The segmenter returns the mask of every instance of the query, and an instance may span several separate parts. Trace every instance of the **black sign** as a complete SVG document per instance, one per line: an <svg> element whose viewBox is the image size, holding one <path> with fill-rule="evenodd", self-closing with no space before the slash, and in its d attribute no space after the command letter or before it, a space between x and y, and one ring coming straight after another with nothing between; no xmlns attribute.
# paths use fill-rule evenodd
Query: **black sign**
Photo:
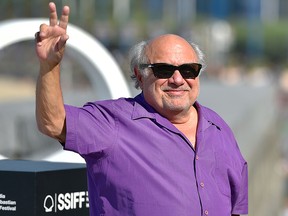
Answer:
<svg viewBox="0 0 288 216"><path fill-rule="evenodd" d="M0 160L0 215L11 216L47 216L51 215L56 216L89 216L89 204L87 188L87 183L86 168L85 164L71 163L63 163L17 160Z"/></svg>

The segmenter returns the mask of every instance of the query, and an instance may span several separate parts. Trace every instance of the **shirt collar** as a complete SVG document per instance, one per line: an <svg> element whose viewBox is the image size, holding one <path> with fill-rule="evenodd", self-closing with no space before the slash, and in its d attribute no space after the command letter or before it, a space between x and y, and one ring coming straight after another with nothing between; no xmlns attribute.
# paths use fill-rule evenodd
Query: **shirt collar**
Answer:
<svg viewBox="0 0 288 216"><path fill-rule="evenodd" d="M138 95L135 98L136 103L134 104L134 108L132 114L132 119L134 120L142 118L148 118L156 120L160 123L166 123L167 119L162 117L159 113L155 112L157 111L147 103L144 98L143 92ZM214 125L220 130L221 130L221 123L220 123L218 115L216 115L211 113L215 113L206 107L201 105L197 100L194 105L196 107L198 114L198 128L203 131L209 127L209 126Z"/></svg>
<svg viewBox="0 0 288 216"><path fill-rule="evenodd" d="M175 132L178 133L178 132L175 126L166 118L165 118L161 115L151 106L145 101L144 97L143 92L141 93L135 97L135 101L134 108L132 115L132 119L135 120L142 118L148 118L154 121L170 130Z"/></svg>
<svg viewBox="0 0 288 216"><path fill-rule="evenodd" d="M220 118L215 112L210 109L206 107L201 105L197 100L194 105L196 108L198 112L198 119L199 119L198 123L200 127L203 130L207 129L209 126L213 125L217 127L217 129L221 130L221 122Z"/></svg>
<svg viewBox="0 0 288 216"><path fill-rule="evenodd" d="M156 113L157 113L154 108L149 105L145 100L143 95L143 91L142 93L138 94L135 98L134 108L132 114L132 119L135 120L141 118L145 118L156 119Z"/></svg>

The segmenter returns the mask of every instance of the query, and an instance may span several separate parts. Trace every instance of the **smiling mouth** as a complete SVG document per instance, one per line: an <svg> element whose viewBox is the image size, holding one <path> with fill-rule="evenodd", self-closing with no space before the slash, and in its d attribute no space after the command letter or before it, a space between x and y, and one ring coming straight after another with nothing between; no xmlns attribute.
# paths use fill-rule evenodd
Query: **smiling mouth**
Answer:
<svg viewBox="0 0 288 216"><path fill-rule="evenodd" d="M184 94L186 91L187 90L175 90L171 89L169 90L164 90L165 93L169 95L176 95L174 96L178 95L179 95L179 96Z"/></svg>

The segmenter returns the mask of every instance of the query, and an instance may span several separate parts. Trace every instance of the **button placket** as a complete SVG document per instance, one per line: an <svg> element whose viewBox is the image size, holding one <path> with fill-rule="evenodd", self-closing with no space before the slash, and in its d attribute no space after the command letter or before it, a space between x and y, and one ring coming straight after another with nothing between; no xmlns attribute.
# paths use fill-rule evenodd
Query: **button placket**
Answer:
<svg viewBox="0 0 288 216"><path fill-rule="evenodd" d="M201 198L202 196L201 195L203 192L206 193L204 192L205 184L203 181L200 181L199 186L203 189L201 193L199 190L200 196ZM195 157L195 162L196 164L199 163L200 156L199 158L199 156L196 152ZM205 209L203 213L204 213L205 216L208 216L209 215L209 211L208 210L204 208ZM198 176L198 177L202 178L200 176L202 175Z"/></svg>

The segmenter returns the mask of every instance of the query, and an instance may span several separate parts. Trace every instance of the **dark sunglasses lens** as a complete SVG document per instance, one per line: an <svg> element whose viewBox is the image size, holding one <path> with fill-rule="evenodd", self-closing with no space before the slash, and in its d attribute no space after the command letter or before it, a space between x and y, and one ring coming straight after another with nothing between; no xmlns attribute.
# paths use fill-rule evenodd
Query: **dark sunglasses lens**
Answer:
<svg viewBox="0 0 288 216"><path fill-rule="evenodd" d="M201 68L201 66L197 64L187 64L180 66L180 72L183 78L187 79L190 78L194 79L195 78L198 76Z"/></svg>
<svg viewBox="0 0 288 216"><path fill-rule="evenodd" d="M179 70L181 74L184 79L194 79L198 76L202 66L200 65L202 64L184 64L178 67L173 65L158 63L160 64L153 64L151 68L155 77L164 79L168 79L169 78L174 74L175 70Z"/></svg>
<svg viewBox="0 0 288 216"><path fill-rule="evenodd" d="M164 78L170 78L173 74L175 69L174 68L172 65L154 65L152 69L155 77L160 78L166 79Z"/></svg>

